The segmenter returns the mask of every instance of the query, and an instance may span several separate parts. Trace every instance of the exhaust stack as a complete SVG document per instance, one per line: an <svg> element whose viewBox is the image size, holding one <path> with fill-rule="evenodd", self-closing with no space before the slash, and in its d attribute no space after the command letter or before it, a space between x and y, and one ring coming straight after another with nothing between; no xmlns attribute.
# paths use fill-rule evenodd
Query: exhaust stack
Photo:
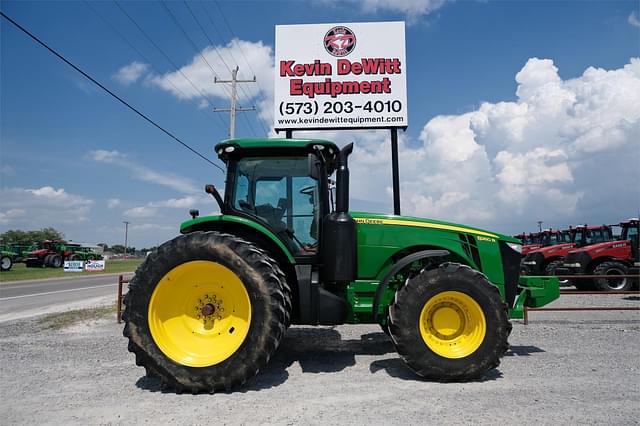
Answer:
<svg viewBox="0 0 640 426"><path fill-rule="evenodd" d="M350 143L339 152L337 169L336 174L337 181L336 196L336 213L346 213L349 209L349 180L348 157L353 152L353 143Z"/></svg>
<svg viewBox="0 0 640 426"><path fill-rule="evenodd" d="M336 197L336 211L324 217L322 227L321 253L323 262L322 277L324 282L332 282L346 284L356 279L357 272L356 223L349 213L349 181L348 158L353 149L353 142L341 149L339 154L336 175L337 180Z"/></svg>

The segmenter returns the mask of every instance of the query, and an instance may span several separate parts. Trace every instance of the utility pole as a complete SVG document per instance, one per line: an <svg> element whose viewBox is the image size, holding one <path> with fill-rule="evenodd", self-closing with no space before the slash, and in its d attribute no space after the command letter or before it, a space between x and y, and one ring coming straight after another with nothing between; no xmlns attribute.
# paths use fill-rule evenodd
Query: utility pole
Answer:
<svg viewBox="0 0 640 426"><path fill-rule="evenodd" d="M127 258L127 252L128 234L128 224L131 222L125 221L122 222L125 224L125 233L124 252L124 260L128 259Z"/></svg>
<svg viewBox="0 0 640 426"><path fill-rule="evenodd" d="M542 228L541 226L543 222L544 221L539 221L537 222L539 227L539 231L542 232Z"/></svg>
<svg viewBox="0 0 640 426"><path fill-rule="evenodd" d="M256 82L256 77L254 76L252 80L238 80L237 75L239 68L237 65L232 71L232 76L231 80L220 80L214 77L214 83L231 83L231 104L230 108L214 108L213 112L230 112L230 120L229 139L235 139L236 115L237 112L255 111L256 107L244 108L237 107L237 83L241 83Z"/></svg>

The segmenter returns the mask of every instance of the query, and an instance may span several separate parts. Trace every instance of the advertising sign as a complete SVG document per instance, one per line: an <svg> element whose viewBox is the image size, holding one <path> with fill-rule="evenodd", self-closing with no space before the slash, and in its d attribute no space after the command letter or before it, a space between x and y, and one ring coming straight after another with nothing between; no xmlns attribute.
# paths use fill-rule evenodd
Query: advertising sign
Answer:
<svg viewBox="0 0 640 426"><path fill-rule="evenodd" d="M105 267L105 261L103 260L88 260L85 265L85 270L91 272L104 271Z"/></svg>
<svg viewBox="0 0 640 426"><path fill-rule="evenodd" d="M293 129L349 128L376 127L407 127L405 39L405 22L382 22L378 23L359 23L292 25L276 25L276 44L274 125L276 130Z"/></svg>
<svg viewBox="0 0 640 426"><path fill-rule="evenodd" d="M84 262L82 261L64 261L63 268L65 273L66 272L83 272L83 268Z"/></svg>

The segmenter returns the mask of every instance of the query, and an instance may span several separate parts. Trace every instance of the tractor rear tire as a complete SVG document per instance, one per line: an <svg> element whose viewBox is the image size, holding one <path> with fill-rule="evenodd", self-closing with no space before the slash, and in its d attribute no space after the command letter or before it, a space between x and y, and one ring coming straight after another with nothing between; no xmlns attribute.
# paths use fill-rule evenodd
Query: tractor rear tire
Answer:
<svg viewBox="0 0 640 426"><path fill-rule="evenodd" d="M196 232L180 236L162 245L148 257L135 273L125 297L124 328L123 335L129 339L128 350L134 353L137 365L145 367L146 373L160 378L163 388L171 388L178 392L213 392L219 390L229 390L244 383L266 365L278 346L290 321L291 295L285 278L276 261L251 243L232 235L215 232Z"/></svg>
<svg viewBox="0 0 640 426"><path fill-rule="evenodd" d="M628 291L632 289L633 285L632 280L628 278L608 279L603 279L597 278L593 280L596 288L601 291ZM606 262L603 262L594 269L594 275L605 275L609 276L622 275L627 275L628 270L627 266L620 262L614 261L610 261Z"/></svg>
<svg viewBox="0 0 640 426"><path fill-rule="evenodd" d="M42 267L50 267L51 265L51 260L53 256L53 254L49 254L45 256L43 260Z"/></svg>
<svg viewBox="0 0 640 426"><path fill-rule="evenodd" d="M412 279L396 293L394 303L389 307L390 321L390 332L397 351L408 366L417 374L425 378L442 382L475 380L481 378L490 370L498 366L501 358L509 348L508 339L512 326L508 320L506 304L502 302L498 289L482 274L465 265L454 263L445 263L434 269L424 271Z"/></svg>
<svg viewBox="0 0 640 426"><path fill-rule="evenodd" d="M53 255L51 256L49 266L50 266L54 268L59 268L63 266L63 260L62 256L58 255Z"/></svg>
<svg viewBox="0 0 640 426"><path fill-rule="evenodd" d="M3 271L9 271L13 265L13 261L11 257L7 255L0 257L0 270Z"/></svg>

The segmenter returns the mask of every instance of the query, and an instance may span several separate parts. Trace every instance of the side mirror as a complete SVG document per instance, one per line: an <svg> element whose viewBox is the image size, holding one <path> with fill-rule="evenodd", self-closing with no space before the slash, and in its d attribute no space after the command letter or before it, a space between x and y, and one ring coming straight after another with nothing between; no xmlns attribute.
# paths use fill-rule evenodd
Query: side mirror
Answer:
<svg viewBox="0 0 640 426"><path fill-rule="evenodd" d="M319 180L319 170L320 162L316 155L309 152L308 157L308 175L315 180Z"/></svg>

